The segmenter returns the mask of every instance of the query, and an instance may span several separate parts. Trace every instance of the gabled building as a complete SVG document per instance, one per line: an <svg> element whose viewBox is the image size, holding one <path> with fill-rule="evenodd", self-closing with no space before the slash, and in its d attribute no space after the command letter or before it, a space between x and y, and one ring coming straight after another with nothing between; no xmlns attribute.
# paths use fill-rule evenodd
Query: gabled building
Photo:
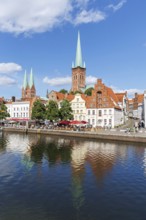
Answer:
<svg viewBox="0 0 146 220"><path fill-rule="evenodd" d="M74 97L70 103L71 103L71 105L73 112L74 120L85 121L86 121L86 98L87 96L83 94L77 93L78 94L74 95Z"/></svg>
<svg viewBox="0 0 146 220"><path fill-rule="evenodd" d="M86 117L89 123L93 125L95 127L109 127L113 128L116 126L118 126L124 123L123 111L121 107L120 107L118 103L118 99L116 95L111 88L108 87L103 84L101 79L98 79L96 84L95 84L93 92L92 90L92 95L91 97L87 97L86 101L86 105L87 111Z"/></svg>
<svg viewBox="0 0 146 220"><path fill-rule="evenodd" d="M144 94L141 94L135 93L135 97L133 99L133 117L139 119L140 121L144 119Z"/></svg>

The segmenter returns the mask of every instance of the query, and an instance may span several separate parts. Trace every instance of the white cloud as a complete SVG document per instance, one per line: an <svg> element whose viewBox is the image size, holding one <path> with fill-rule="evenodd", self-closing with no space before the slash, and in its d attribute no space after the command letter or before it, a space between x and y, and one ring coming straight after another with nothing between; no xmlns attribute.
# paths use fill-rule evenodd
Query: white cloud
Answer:
<svg viewBox="0 0 146 220"><path fill-rule="evenodd" d="M72 78L69 76L65 76L67 77L59 77L51 78L45 77L43 80L43 82L51 86L58 86L67 85L71 85L72 81ZM93 76L89 75L91 76L87 76L86 79L86 84L94 84L96 82L97 78Z"/></svg>
<svg viewBox="0 0 146 220"><path fill-rule="evenodd" d="M140 89L135 89L137 88L133 89L128 89L122 90L114 86L111 86L111 88L115 91L113 92L121 93L127 91L128 96L132 97L132 95L133 97L135 93L142 94L144 93L144 90Z"/></svg>
<svg viewBox="0 0 146 220"><path fill-rule="evenodd" d="M97 77L91 76L92 75L86 77L86 84L95 84L97 80Z"/></svg>
<svg viewBox="0 0 146 220"><path fill-rule="evenodd" d="M113 9L114 13L115 12L123 7L123 5L128 1L125 0L123 0L116 5L110 4L108 7L108 8Z"/></svg>
<svg viewBox="0 0 146 220"><path fill-rule="evenodd" d="M16 72L18 72L22 70L22 67L19 65L15 63L0 63L0 73L5 74L10 74Z"/></svg>
<svg viewBox="0 0 146 220"><path fill-rule="evenodd" d="M0 86L11 85L17 84L17 81L16 80L11 78L7 76L0 76Z"/></svg>
<svg viewBox="0 0 146 220"><path fill-rule="evenodd" d="M43 32L50 29L54 26L60 23L64 20L65 20L67 15L72 9L70 0L15 0L14 1L10 0L0 0L0 31L3 32L9 32L18 34L22 33L26 33Z"/></svg>
<svg viewBox="0 0 146 220"><path fill-rule="evenodd" d="M77 7L81 7L82 8L87 6L89 2L89 0L76 0L75 3L76 1Z"/></svg>
<svg viewBox="0 0 146 220"><path fill-rule="evenodd" d="M43 82L51 86L59 86L64 85L71 84L71 80L72 80L70 76L65 76L67 77L61 77L51 78L45 77L43 80Z"/></svg>
<svg viewBox="0 0 146 220"><path fill-rule="evenodd" d="M84 10L80 12L77 16L73 22L76 26L77 25L83 23L99 22L103 20L105 20L106 16L105 13L104 13L100 11L96 11L90 10L88 11Z"/></svg>
<svg viewBox="0 0 146 220"><path fill-rule="evenodd" d="M77 24L93 22L99 22L105 19L106 17L105 13L101 11L94 9L92 3L95 1L83 0L13 0L15 1L9 0L0 0L0 32L7 32L17 34L25 33L27 35L34 33L39 33L47 31L59 25L69 22L73 24Z"/></svg>

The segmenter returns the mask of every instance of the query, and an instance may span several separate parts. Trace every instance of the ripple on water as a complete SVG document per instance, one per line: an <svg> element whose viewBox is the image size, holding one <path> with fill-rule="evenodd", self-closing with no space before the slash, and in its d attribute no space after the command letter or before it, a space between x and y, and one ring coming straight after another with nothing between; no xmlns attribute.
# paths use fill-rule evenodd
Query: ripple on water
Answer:
<svg viewBox="0 0 146 220"><path fill-rule="evenodd" d="M25 219L29 220L38 219L42 220L53 219L59 220L70 219L78 219L82 220L91 219L103 219L133 220L142 219L141 216L146 217L145 205L146 203L146 175L145 168L146 148L134 145L123 145L115 143L101 143L103 142L77 140L73 139L53 138L48 136L32 135L5 134L0 139L0 219Z"/></svg>

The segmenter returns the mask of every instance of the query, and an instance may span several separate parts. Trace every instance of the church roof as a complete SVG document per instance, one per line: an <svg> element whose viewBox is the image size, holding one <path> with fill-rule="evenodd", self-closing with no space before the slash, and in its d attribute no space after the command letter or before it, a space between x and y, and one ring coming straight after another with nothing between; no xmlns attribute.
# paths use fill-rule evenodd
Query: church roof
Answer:
<svg viewBox="0 0 146 220"><path fill-rule="evenodd" d="M24 88L25 90L28 85L28 80L26 71L25 71L23 84L23 90Z"/></svg>
<svg viewBox="0 0 146 220"><path fill-rule="evenodd" d="M29 85L31 89L33 85L34 87L34 78L32 69L31 68L30 76L30 80Z"/></svg>

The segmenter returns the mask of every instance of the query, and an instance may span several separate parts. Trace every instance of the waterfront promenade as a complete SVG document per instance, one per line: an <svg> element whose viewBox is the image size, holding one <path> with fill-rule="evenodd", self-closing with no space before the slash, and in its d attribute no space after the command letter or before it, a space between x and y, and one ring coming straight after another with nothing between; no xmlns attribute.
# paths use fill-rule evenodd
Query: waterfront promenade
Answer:
<svg viewBox="0 0 146 220"><path fill-rule="evenodd" d="M126 133L125 130L122 130L118 131L115 129L107 130L103 130L79 131L68 130L52 129L30 129L20 128L8 127L4 127L3 130L3 132L9 132L26 133L41 134L59 136L81 138L88 139L92 139L110 141L116 141L121 142L119 141L126 142L145 143L146 143L146 130L144 129L137 132L130 132Z"/></svg>

